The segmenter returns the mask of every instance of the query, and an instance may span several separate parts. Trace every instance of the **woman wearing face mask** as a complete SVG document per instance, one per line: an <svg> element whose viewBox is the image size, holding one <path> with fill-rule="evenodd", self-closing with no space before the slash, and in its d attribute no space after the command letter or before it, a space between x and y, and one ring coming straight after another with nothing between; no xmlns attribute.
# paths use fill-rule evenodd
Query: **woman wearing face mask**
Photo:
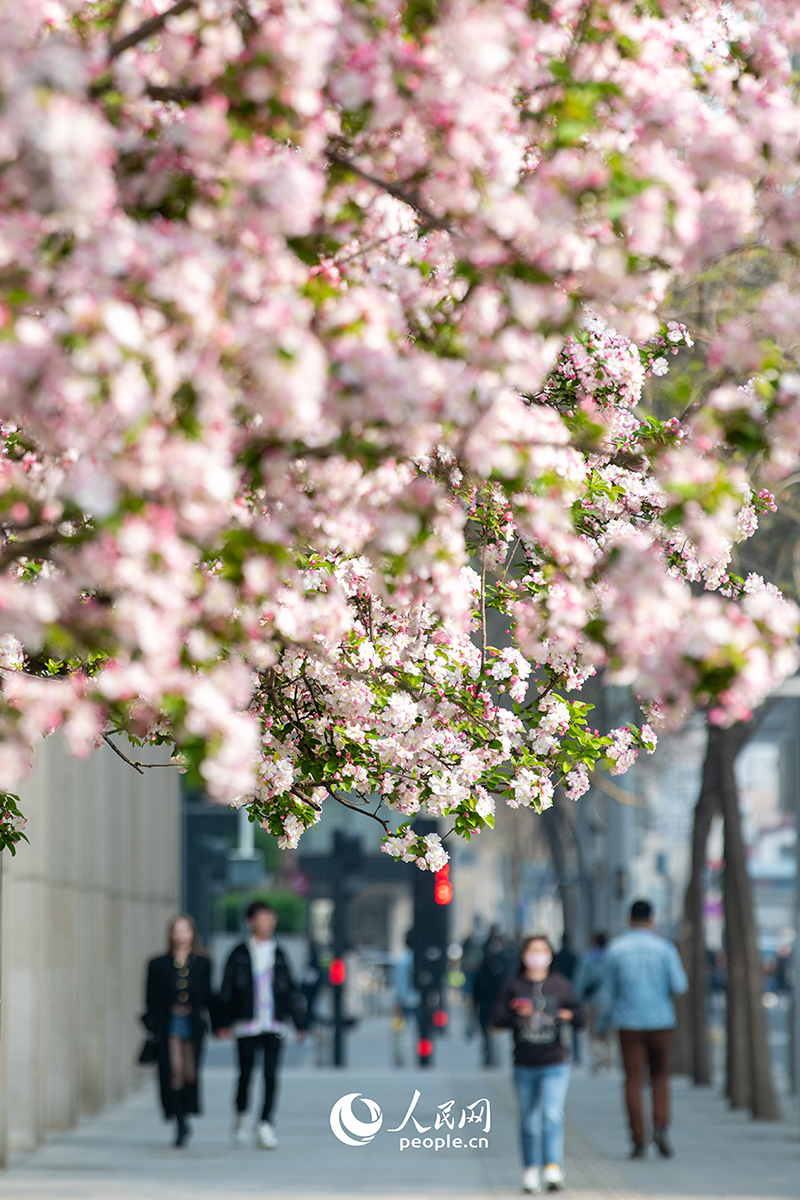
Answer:
<svg viewBox="0 0 800 1200"><path fill-rule="evenodd" d="M549 941L543 934L527 937L522 946L518 973L506 982L498 998L494 1016L494 1025L513 1029L514 1039L514 1079L520 1108L522 1153L524 1163L523 1192L560 1191L564 1186L564 1107L570 1072L567 1050L561 1039L562 1026L569 1023L575 1030L582 1026L582 1014L570 983L563 975L550 971L553 955Z"/></svg>

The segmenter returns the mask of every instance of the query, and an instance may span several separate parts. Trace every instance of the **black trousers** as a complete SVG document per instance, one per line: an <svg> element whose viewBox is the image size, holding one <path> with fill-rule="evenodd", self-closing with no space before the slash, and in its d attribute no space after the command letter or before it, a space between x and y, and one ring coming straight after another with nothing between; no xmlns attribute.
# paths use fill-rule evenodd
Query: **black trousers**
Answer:
<svg viewBox="0 0 800 1200"><path fill-rule="evenodd" d="M236 1108L239 1113L247 1112L251 1077L257 1053L263 1052L264 1088L264 1097L261 1117L261 1121L271 1121L277 1090L276 1079L282 1039L277 1034L268 1032L252 1036L237 1038L237 1044L239 1067L239 1078L236 1099Z"/></svg>

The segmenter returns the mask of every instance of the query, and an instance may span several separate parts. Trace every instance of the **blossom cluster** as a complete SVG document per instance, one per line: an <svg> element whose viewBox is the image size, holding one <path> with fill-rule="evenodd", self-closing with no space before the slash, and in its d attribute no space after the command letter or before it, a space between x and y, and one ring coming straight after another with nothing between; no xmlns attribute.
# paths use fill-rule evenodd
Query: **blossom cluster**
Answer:
<svg viewBox="0 0 800 1200"><path fill-rule="evenodd" d="M495 798L541 809L560 782L577 798L597 765L622 770L650 740L645 731L592 732L579 689L600 668L676 721L698 703L721 722L742 718L796 664L797 611L766 585L730 576L730 550L772 500L746 473L744 455L757 451L770 479L788 475L800 459L800 373L788 350L799 301L776 284L748 325L732 320L709 350L717 384L696 409L662 421L643 410L648 380L663 378L692 335L657 312L672 277L755 237L793 254L800 211L793 58L800 48L800 20L785 0L668 0L660 6L514 0L303 0L129 0L123 5L67 0L28 0L0 12L0 788L11 788L29 771L35 741L61 727L72 752L83 756L113 731L172 744L179 764L218 801L244 803L289 847L331 802L450 817L464 837L491 823ZM508 645L489 645L487 609L508 621ZM433 868L441 852L417 842L402 851Z"/></svg>

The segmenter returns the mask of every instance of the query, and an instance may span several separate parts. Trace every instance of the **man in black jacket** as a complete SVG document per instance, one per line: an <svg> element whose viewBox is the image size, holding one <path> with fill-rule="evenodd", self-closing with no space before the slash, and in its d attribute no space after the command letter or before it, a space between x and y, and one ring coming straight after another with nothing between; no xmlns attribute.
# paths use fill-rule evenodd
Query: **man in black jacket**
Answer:
<svg viewBox="0 0 800 1200"><path fill-rule="evenodd" d="M258 1145L265 1149L276 1149L278 1144L272 1120L276 1095L276 1077L281 1043L286 1031L286 1019L292 1019L302 1041L306 1030L305 1007L302 996L293 979L284 954L273 938L277 920L274 910L262 901L256 901L247 908L246 919L251 932L250 938L233 949L227 961L218 1003L222 1027L218 1032L221 1037L234 1036L237 1040L239 1078L235 1103L237 1114L233 1134L237 1144L246 1144L251 1127L247 1114L250 1079L257 1054L262 1052L264 1072L264 1100L257 1135Z"/></svg>

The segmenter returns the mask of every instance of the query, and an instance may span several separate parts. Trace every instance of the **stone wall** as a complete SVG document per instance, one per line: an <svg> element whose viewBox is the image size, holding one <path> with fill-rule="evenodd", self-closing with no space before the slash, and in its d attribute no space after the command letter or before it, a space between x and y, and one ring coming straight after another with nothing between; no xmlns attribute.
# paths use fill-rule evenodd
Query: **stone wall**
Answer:
<svg viewBox="0 0 800 1200"><path fill-rule="evenodd" d="M22 844L15 858L2 853L2 919L0 981L0 1164L10 1155L33 1149L51 1133L70 1128L80 1117L121 1099L143 1079L135 1059L143 1036L138 1020L143 1006L144 968L147 958L162 951L167 921L177 910L179 892L180 832L179 775L173 768L147 770L141 776L104 746L82 762L69 756L58 736L38 748L34 774L19 791L31 845ZM153 752L132 750L142 761L160 761Z"/></svg>

